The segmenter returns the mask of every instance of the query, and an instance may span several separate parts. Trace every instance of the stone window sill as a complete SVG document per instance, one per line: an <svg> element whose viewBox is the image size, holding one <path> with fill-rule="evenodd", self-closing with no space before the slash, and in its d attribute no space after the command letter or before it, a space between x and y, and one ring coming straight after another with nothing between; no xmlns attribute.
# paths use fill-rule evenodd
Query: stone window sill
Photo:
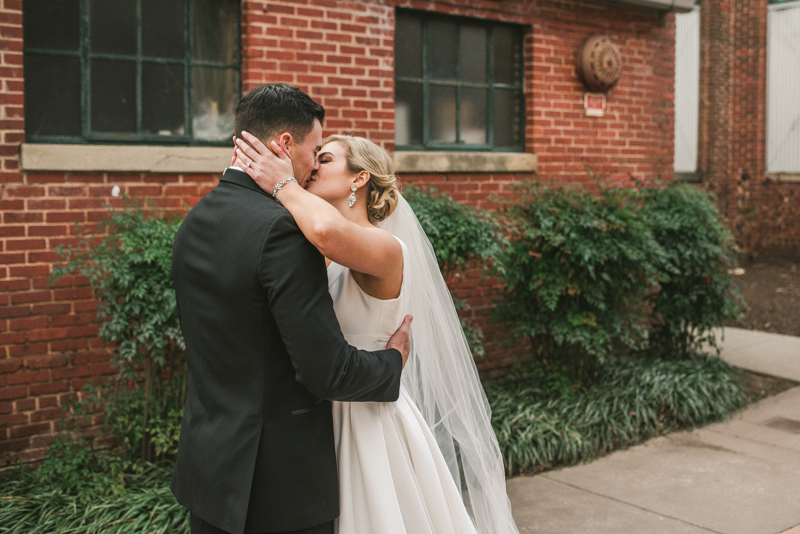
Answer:
<svg viewBox="0 0 800 534"><path fill-rule="evenodd" d="M675 180L680 182L697 183L702 182L702 173L698 172L675 172Z"/></svg>
<svg viewBox="0 0 800 534"><path fill-rule="evenodd" d="M393 156L397 172L405 173L535 173L537 169L537 156L531 153L511 152L507 153L489 152L469 152L419 151L395 151Z"/></svg>
<svg viewBox="0 0 800 534"><path fill-rule="evenodd" d="M232 153L231 148L213 147L102 145L35 144L27 143L21 145L21 167L23 171L52 172L135 172L158 173L206 173L221 174L229 164ZM535 173L537 169L537 158L535 154L514 152L510 153L483 152L395 151L394 159L398 172L411 173Z"/></svg>
<svg viewBox="0 0 800 534"><path fill-rule="evenodd" d="M233 148L219 147L104 145L35 144L27 143L21 145L20 164L23 171L31 171L92 172L96 171L111 172L186 173L206 173L221 174L230 163Z"/></svg>
<svg viewBox="0 0 800 534"><path fill-rule="evenodd" d="M766 176L767 179L771 179L779 183L800 183L800 173L768 173Z"/></svg>

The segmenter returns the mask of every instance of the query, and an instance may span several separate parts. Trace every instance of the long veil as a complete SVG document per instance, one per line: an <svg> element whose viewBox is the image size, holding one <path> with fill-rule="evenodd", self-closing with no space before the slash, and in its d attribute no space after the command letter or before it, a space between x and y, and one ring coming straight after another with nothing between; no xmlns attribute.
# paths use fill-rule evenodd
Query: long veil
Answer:
<svg viewBox="0 0 800 534"><path fill-rule="evenodd" d="M403 372L402 382L434 434L456 484L461 489L465 504L480 534L518 534L511 513L511 507L506 492L503 464L497 440L490 423L490 408L479 379L476 366L461 327L452 298L441 275L432 246L409 204L401 196L398 206L380 226L405 242L409 252L408 264L404 270L409 311L414 317L411 329L411 353Z"/></svg>

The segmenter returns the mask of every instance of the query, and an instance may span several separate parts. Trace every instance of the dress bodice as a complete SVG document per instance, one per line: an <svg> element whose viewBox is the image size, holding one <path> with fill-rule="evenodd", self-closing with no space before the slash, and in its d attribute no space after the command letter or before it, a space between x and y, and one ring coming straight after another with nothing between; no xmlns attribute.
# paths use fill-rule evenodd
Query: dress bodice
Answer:
<svg viewBox="0 0 800 534"><path fill-rule="evenodd" d="M405 275L399 296L395 299L383 300L371 296L365 293L353 278L350 269L333 262L327 267L329 290L333 300L335 312L345 338L350 344L360 349L369 351L385 349L389 339L399 327L407 311L407 305L404 298L405 288ZM407 262L408 252L405 244L398 239L402 247L404 262Z"/></svg>

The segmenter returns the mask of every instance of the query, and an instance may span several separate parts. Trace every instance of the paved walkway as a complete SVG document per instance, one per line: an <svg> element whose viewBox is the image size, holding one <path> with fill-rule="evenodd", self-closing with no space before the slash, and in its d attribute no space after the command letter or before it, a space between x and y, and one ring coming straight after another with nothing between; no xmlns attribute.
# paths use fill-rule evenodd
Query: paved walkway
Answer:
<svg viewBox="0 0 800 534"><path fill-rule="evenodd" d="M589 464L508 480L508 491L520 533L555 534L702 534L800 534L800 386L762 401L725 422L711 425L689 432L677 432L607 456ZM722 357L739 367L800 382L800 338L728 328L725 332Z"/></svg>

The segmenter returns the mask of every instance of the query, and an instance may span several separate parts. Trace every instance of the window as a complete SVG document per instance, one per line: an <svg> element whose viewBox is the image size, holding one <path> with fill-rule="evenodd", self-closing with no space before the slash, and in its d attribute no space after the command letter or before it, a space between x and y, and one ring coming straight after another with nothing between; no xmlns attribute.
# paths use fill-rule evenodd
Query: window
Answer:
<svg viewBox="0 0 800 534"><path fill-rule="evenodd" d="M395 144L399 150L477 150L522 151L523 147L522 34L520 27L471 19L441 16L397 9L395 40Z"/></svg>
<svg viewBox="0 0 800 534"><path fill-rule="evenodd" d="M800 173L800 101L797 97L797 89L800 84L800 2L777 2L773 0L769 4L768 19L767 69L767 121L766 144L766 170L770 173Z"/></svg>
<svg viewBox="0 0 800 534"><path fill-rule="evenodd" d="M26 135L29 142L102 142L206 144L228 143L234 129L234 114L240 91L239 58L239 3L235 0L24 0L24 47Z"/></svg>
<svg viewBox="0 0 800 534"><path fill-rule="evenodd" d="M700 7L695 7L693 11L676 15L675 102L674 145L674 173L693 173L697 172L698 146L698 132L700 53Z"/></svg>

